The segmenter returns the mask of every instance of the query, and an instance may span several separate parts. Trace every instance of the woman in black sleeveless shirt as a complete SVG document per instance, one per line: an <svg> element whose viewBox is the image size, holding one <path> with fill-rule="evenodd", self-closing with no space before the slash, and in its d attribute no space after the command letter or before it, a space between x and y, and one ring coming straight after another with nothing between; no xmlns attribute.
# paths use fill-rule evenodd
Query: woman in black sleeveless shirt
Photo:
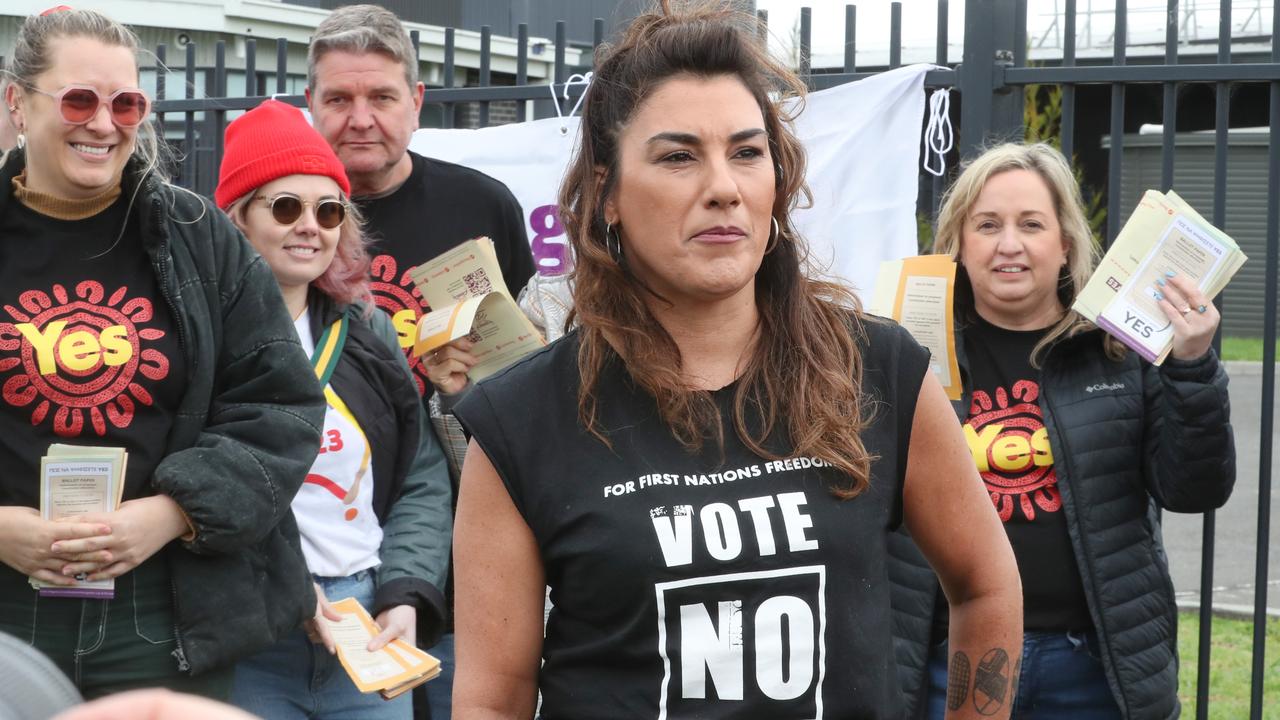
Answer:
<svg viewBox="0 0 1280 720"><path fill-rule="evenodd" d="M815 718L898 718L901 710L890 632L885 540L904 519L934 562L954 601L953 641L975 657L973 677L958 686L955 717L1003 716L1018 645L1016 571L939 385L927 371L927 354L898 327L863 316L847 289L812 279L788 214L803 193L804 153L770 92L803 90L796 78L762 52L752 19L713 9L674 12L666 5L639 18L599 60L584 106L580 153L569 171L560 203L576 251L575 310L580 329L475 388L457 412L474 437L464 468L456 531L458 657L454 717L531 717L540 690L542 718ZM553 603L543 641L543 584ZM961 487L939 503L941 487Z"/></svg>

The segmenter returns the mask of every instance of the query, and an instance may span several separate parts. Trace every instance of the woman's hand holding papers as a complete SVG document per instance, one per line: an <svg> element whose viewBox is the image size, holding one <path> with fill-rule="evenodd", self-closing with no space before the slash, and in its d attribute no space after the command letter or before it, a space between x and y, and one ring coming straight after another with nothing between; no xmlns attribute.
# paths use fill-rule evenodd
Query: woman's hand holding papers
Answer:
<svg viewBox="0 0 1280 720"><path fill-rule="evenodd" d="M376 622L382 630L368 645L368 649L371 653L379 650L398 637L411 646L416 646L416 608L411 605L396 605L386 609L377 615Z"/></svg>
<svg viewBox="0 0 1280 720"><path fill-rule="evenodd" d="M342 619L340 614L332 607L319 584L315 584L315 593L317 602L314 616L304 622L304 629L308 638L312 643L324 645L330 654L336 654L336 645L326 620L331 620L337 622Z"/></svg>
<svg viewBox="0 0 1280 720"><path fill-rule="evenodd" d="M1183 275L1171 274L1157 283L1158 303L1172 324L1174 336L1171 355L1179 360L1194 360L1203 356L1209 349L1220 320L1220 316L1215 306L1204 295L1196 285Z"/></svg>
<svg viewBox="0 0 1280 720"><path fill-rule="evenodd" d="M36 509L17 506L0 506L0 561L19 572L49 584L61 586L75 586L75 580L61 572L69 559L55 550L54 546L65 542L86 539L98 539L111 535L112 529L108 524L80 518L59 522L44 520Z"/></svg>
<svg viewBox="0 0 1280 720"><path fill-rule="evenodd" d="M454 394L463 390L469 382L467 374L478 361L470 352L476 344L470 339L463 337L426 354L423 360L429 379L438 391L447 394Z"/></svg>
<svg viewBox="0 0 1280 720"><path fill-rule="evenodd" d="M66 576L77 577L86 575L92 581L114 578L134 569L170 542L188 532L189 528L185 517L176 502L166 495L156 495L122 502L116 511L108 513L91 513L78 516L72 521L62 520L56 524L77 524L92 523L106 526L109 533L58 540L51 545L51 551L64 560L59 572Z"/></svg>

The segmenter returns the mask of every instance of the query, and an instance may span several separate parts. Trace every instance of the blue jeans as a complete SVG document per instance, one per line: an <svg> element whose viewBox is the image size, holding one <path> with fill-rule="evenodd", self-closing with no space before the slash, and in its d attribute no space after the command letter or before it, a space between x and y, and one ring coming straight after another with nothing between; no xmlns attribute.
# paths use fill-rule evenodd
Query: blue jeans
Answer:
<svg viewBox="0 0 1280 720"><path fill-rule="evenodd" d="M409 720L412 713L410 694L406 693L392 700L383 700L378 693L361 693L346 673L336 655L330 655L323 645L310 643L303 630L298 629L282 640L237 665L231 701L241 708L268 720L306 719L345 720ZM366 570L344 578L315 578L330 601L354 596L366 609L371 609L375 588L374 571Z"/></svg>
<svg viewBox="0 0 1280 720"><path fill-rule="evenodd" d="M428 703L430 720L451 720L451 700L455 661L455 635L451 632L443 635L437 644L427 651L441 661L441 674L424 685Z"/></svg>
<svg viewBox="0 0 1280 720"><path fill-rule="evenodd" d="M1022 663L1017 692L1012 712L1012 720L1120 720L1121 715L1110 689L1098 654L1096 633L1090 631L1061 633L1027 632L1024 636ZM934 647L929 660L928 674L929 688L929 719L943 720L945 714L948 652L946 642Z"/></svg>

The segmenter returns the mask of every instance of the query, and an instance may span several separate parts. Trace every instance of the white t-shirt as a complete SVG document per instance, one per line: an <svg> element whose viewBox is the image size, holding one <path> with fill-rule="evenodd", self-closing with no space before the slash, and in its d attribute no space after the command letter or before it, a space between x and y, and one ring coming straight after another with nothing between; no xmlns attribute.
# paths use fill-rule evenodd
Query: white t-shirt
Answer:
<svg viewBox="0 0 1280 720"><path fill-rule="evenodd" d="M378 552L384 534L372 507L373 479L368 443L361 428L331 386L325 386L325 393L328 403L319 453L292 505L301 536L301 546L310 571L317 576L344 577L379 564ZM315 341L310 330L309 311L304 311L294 324L303 348L310 357L315 351Z"/></svg>

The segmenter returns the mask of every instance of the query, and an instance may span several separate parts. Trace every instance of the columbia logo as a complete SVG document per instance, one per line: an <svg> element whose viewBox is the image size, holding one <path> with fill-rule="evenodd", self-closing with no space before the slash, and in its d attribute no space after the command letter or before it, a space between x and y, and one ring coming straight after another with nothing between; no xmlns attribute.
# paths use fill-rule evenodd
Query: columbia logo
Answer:
<svg viewBox="0 0 1280 720"><path fill-rule="evenodd" d="M1122 383L1115 383L1111 384L1102 383L1085 387L1085 392L1090 393L1104 391L1111 391L1124 389L1125 385Z"/></svg>

